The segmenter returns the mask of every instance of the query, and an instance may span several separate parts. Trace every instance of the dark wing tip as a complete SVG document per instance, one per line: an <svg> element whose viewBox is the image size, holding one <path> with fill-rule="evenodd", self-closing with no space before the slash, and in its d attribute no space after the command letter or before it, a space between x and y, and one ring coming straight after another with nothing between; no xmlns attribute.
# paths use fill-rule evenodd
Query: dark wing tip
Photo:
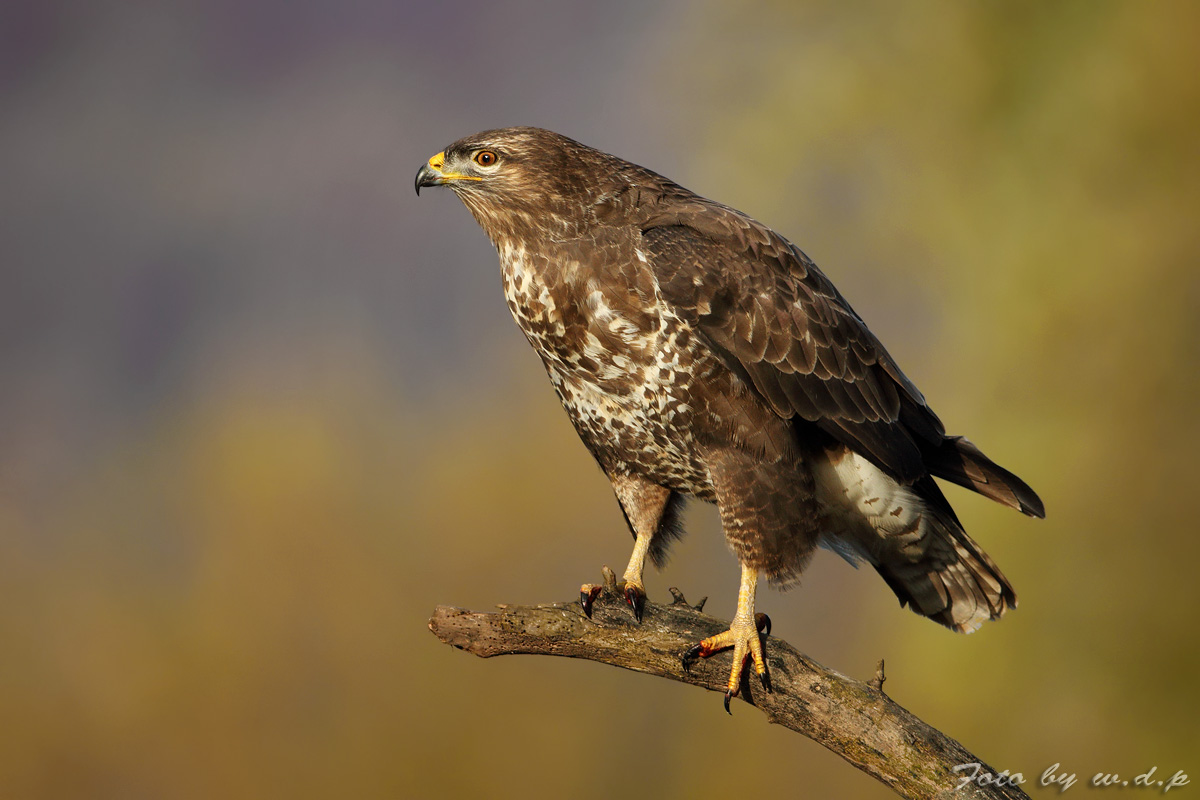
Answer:
<svg viewBox="0 0 1200 800"><path fill-rule="evenodd" d="M1045 518L1044 502L1030 486L1014 474L998 465L981 452L972 442L961 436L951 436L945 438L939 446L925 452L925 462L931 474L972 490L1032 517Z"/></svg>
<svg viewBox="0 0 1200 800"><path fill-rule="evenodd" d="M1018 497L1021 504L1020 510L1025 514L1032 517L1040 519L1044 519L1046 515L1043 502L1039 496L1029 487L1022 482L1022 487L1025 492L1018 492Z"/></svg>

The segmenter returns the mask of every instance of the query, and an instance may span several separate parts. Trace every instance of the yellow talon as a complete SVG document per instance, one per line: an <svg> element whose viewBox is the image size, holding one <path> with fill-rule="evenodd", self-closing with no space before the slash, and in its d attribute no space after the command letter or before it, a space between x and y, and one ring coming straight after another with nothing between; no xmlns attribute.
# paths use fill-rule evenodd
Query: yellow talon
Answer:
<svg viewBox="0 0 1200 800"><path fill-rule="evenodd" d="M739 597L738 610L728 630L703 640L688 650L682 657L683 665L686 671L697 658L706 658L717 652L730 648L734 649L732 666L725 696L725 707L728 712L730 699L739 695L742 674L747 660L752 660L755 671L765 689L771 692L771 685L760 631L769 629L770 623L766 615L756 614L753 609L757 577L757 570L743 566Z"/></svg>

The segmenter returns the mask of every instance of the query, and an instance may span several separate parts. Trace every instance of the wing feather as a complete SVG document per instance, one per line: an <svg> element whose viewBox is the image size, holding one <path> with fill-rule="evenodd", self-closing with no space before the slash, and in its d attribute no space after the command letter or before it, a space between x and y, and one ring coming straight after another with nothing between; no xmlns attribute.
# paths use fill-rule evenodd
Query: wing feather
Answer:
<svg viewBox="0 0 1200 800"><path fill-rule="evenodd" d="M927 417L919 427L930 431L941 427L920 394L833 285L802 252L760 224L716 204L696 210L691 203L678 214L662 216L642 227L642 245L659 282L662 297L691 319L711 347L751 383L754 390L782 417L809 420L898 479L910 483L926 473L919 444L901 417L902 406L910 416Z"/></svg>

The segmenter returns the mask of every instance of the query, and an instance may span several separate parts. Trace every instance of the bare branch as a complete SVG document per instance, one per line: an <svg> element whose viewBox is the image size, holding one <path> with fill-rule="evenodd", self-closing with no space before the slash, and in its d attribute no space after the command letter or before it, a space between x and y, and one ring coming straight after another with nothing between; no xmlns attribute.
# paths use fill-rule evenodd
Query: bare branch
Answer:
<svg viewBox="0 0 1200 800"><path fill-rule="evenodd" d="M997 773L959 744L905 710L877 688L849 678L815 663L779 638L768 639L767 658L774 690L771 694L745 680L739 697L762 710L770 722L784 726L816 741L907 798L1029 798L1018 786L974 781L956 790L973 769L954 771L955 765L978 764L978 776ZM591 620L585 616L579 602L531 606L500 606L500 612L475 612L439 605L428 627L443 642L483 657L512 654L538 654L582 658L676 680L724 694L731 656L719 654L684 671L679 656L693 643L727 629L728 623L693 609L679 593L671 606L647 602L643 622L638 625L622 601L606 590L596 601ZM883 684L882 662L872 683Z"/></svg>

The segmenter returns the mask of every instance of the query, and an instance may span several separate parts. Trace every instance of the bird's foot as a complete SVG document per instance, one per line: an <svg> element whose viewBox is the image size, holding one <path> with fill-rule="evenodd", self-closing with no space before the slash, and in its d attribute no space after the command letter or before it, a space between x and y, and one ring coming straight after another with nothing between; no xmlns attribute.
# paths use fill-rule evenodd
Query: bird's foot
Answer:
<svg viewBox="0 0 1200 800"><path fill-rule="evenodd" d="M629 579L618 582L608 580L611 570L605 576L605 584L582 584L580 592L580 602L586 616L591 617L594 604L601 593L607 591L621 596L633 611L636 620L641 623L647 598L644 586L641 582Z"/></svg>
<svg viewBox="0 0 1200 800"><path fill-rule="evenodd" d="M591 619L594 602L601 593L606 590L611 593L616 592L616 576L609 566L604 565L601 570L604 583L600 584L582 584L580 592L580 598L582 609L587 617Z"/></svg>
<svg viewBox="0 0 1200 800"><path fill-rule="evenodd" d="M641 623L647 598L644 586L641 582L628 579L620 581L616 586L617 591L624 597L625 601L633 611L636 621Z"/></svg>
<svg viewBox="0 0 1200 800"><path fill-rule="evenodd" d="M755 671L767 693L772 691L770 677L765 660L763 639L770 634L771 625L769 617L762 613L756 613L753 619L735 617L729 630L703 640L686 651L682 656L683 667L686 672L699 658L705 658L731 647L734 649L733 662L724 700L725 710L730 713L730 700L739 694L746 662L752 660Z"/></svg>
<svg viewBox="0 0 1200 800"><path fill-rule="evenodd" d="M646 602L646 592L640 577L631 577L628 571L625 578L618 582L614 573L607 565L602 570L603 584L582 584L580 592L580 602L586 616L591 617L595 601L603 592L621 596L633 611L636 620L640 623L642 619Z"/></svg>
<svg viewBox="0 0 1200 800"><path fill-rule="evenodd" d="M588 584L586 583L581 586L580 595L580 600L582 608L586 616L590 619L592 615L593 606L596 599L601 593L605 587L601 584Z"/></svg>

